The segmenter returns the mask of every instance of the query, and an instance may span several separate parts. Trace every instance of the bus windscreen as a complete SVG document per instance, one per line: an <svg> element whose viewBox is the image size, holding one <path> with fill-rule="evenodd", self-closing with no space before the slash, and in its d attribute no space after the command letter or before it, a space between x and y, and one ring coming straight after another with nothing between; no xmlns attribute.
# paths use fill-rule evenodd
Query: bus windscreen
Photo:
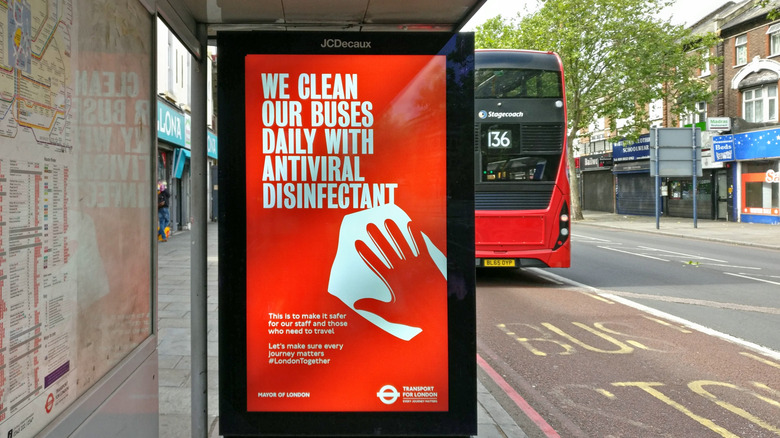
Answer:
<svg viewBox="0 0 780 438"><path fill-rule="evenodd" d="M484 99L525 98L559 98L563 96L562 83L560 72L544 70L528 69L488 69L475 70L475 99Z"/></svg>

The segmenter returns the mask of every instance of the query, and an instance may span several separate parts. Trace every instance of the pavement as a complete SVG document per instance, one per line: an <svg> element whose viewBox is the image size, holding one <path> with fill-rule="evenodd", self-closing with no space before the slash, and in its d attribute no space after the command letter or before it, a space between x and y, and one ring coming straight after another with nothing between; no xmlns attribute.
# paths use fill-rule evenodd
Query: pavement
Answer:
<svg viewBox="0 0 780 438"><path fill-rule="evenodd" d="M158 243L158 317L159 389L159 437L164 438L191 438L190 318L190 231L180 231L171 236L166 243ZM576 236L578 226L599 226L677 236L683 238L703 239L780 250L780 226L707 220L697 219L695 226L693 219L662 217L657 226L655 217L623 215L599 212L584 211L584 219L573 222L573 232ZM208 437L218 437L218 377L217 268L218 264L217 223L209 223L207 227L208 245L207 287L208 407ZM478 373L477 387L478 415L478 438L527 438L525 434L481 381L485 373Z"/></svg>

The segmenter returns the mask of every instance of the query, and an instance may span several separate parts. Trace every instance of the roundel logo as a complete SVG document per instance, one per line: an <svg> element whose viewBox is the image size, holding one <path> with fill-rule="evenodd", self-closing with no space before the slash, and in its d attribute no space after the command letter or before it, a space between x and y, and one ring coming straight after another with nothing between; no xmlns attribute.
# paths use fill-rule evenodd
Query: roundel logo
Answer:
<svg viewBox="0 0 780 438"><path fill-rule="evenodd" d="M480 119L484 119L488 117L487 116L488 114L486 110L481 110L478 114L478 115Z"/></svg>
<svg viewBox="0 0 780 438"><path fill-rule="evenodd" d="M385 404L389 405L395 403L400 396L400 394L394 386L390 385L386 385L381 388L377 394L377 397Z"/></svg>
<svg viewBox="0 0 780 438"><path fill-rule="evenodd" d="M54 398L53 393L49 393L46 400L45 405L45 409L46 413L50 413L52 411L54 404Z"/></svg>

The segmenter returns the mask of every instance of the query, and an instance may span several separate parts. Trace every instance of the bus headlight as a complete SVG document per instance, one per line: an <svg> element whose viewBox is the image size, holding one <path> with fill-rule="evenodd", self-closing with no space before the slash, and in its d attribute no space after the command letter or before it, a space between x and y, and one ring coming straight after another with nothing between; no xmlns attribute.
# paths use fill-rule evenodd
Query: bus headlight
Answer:
<svg viewBox="0 0 780 438"><path fill-rule="evenodd" d="M560 234L563 236L568 236L569 232L570 231L566 228L562 228L560 231Z"/></svg>
<svg viewBox="0 0 780 438"><path fill-rule="evenodd" d="M569 221L569 217L566 213L562 213L560 217L560 221L563 222L567 222Z"/></svg>

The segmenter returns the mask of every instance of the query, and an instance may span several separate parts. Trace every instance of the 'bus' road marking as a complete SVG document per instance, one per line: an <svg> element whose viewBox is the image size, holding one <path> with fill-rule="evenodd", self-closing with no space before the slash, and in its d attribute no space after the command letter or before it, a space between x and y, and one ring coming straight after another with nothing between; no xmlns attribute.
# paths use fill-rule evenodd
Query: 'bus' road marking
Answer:
<svg viewBox="0 0 780 438"><path fill-rule="evenodd" d="M714 259L697 255L694 255L676 252L655 248L643 246L638 246L638 248L645 249L653 251L661 252L682 257L700 260L708 260L721 263L728 263L724 260Z"/></svg>
<svg viewBox="0 0 780 438"><path fill-rule="evenodd" d="M776 285L780 285L780 282L777 282L763 279L757 278L742 274L739 274L724 272L724 274L738 277L756 281L761 282L763 282Z"/></svg>
<svg viewBox="0 0 780 438"><path fill-rule="evenodd" d="M723 408L743 418L760 427L776 434L780 435L780 428L774 426L739 407L732 404L726 401L718 399L715 395L705 389L705 386L717 386L737 390L741 390L738 386L728 383L702 380L689 383L688 386L693 392L706 398ZM748 393L765 402L775 407L780 408L780 402L771 399L760 394L749 392Z"/></svg>
<svg viewBox="0 0 780 438"><path fill-rule="evenodd" d="M639 254L634 252L607 247L603 246L599 246L599 248L627 254L642 257L648 258L661 261L667 262L671 261L669 260L643 254Z"/></svg>
<svg viewBox="0 0 780 438"><path fill-rule="evenodd" d="M637 387L659 400L663 402L689 417L716 433L725 438L740 438L732 433L708 419L695 414L684 406L678 403L659 391L653 388L655 386L663 386L663 383L653 382L616 382L611 385L621 387Z"/></svg>

